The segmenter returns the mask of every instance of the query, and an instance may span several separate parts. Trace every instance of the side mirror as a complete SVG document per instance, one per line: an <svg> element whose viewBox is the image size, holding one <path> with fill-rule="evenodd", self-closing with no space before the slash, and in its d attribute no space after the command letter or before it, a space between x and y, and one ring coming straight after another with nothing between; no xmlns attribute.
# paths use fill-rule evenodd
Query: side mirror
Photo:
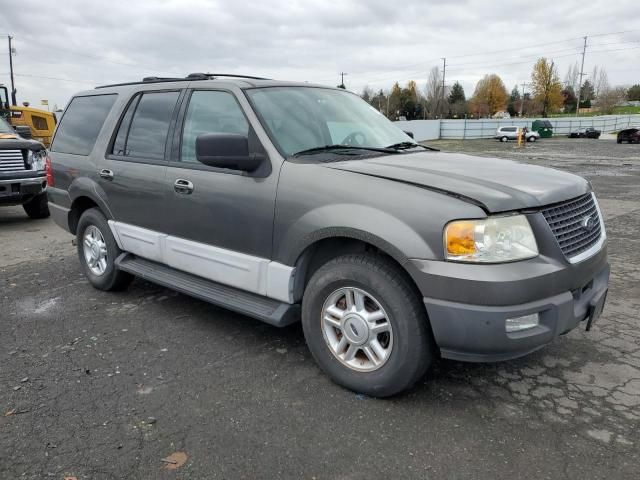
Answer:
<svg viewBox="0 0 640 480"><path fill-rule="evenodd" d="M196 156L197 160L206 165L214 167L245 171L250 172L256 170L264 160L264 156L259 154L250 154L248 137L244 135L223 133L210 133L198 135L196 139Z"/></svg>
<svg viewBox="0 0 640 480"><path fill-rule="evenodd" d="M410 131L404 131L404 133L413 139L414 137L414 133Z"/></svg>

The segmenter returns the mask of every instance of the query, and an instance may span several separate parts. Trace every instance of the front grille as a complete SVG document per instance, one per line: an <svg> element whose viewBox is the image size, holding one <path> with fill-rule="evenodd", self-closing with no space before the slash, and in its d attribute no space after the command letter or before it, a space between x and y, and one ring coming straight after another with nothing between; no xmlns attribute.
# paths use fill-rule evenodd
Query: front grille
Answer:
<svg viewBox="0 0 640 480"><path fill-rule="evenodd" d="M599 241L602 234L601 219L593 195L590 193L577 198L543 209L542 213L555 236L561 249L565 256L570 259L586 251ZM592 228L588 228L588 218L594 218Z"/></svg>
<svg viewBox="0 0 640 480"><path fill-rule="evenodd" d="M9 172L22 171L26 170L24 158L22 154L21 150L0 150L0 172Z"/></svg>

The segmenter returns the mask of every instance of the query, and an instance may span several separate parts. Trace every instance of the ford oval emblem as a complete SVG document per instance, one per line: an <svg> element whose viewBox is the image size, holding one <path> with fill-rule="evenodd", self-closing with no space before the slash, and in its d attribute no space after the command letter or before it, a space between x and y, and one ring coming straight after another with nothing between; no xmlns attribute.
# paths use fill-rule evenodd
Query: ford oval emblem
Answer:
<svg viewBox="0 0 640 480"><path fill-rule="evenodd" d="M597 225L598 220L597 216L593 215L588 215L583 218L581 222L581 225L584 230L588 232L592 231Z"/></svg>

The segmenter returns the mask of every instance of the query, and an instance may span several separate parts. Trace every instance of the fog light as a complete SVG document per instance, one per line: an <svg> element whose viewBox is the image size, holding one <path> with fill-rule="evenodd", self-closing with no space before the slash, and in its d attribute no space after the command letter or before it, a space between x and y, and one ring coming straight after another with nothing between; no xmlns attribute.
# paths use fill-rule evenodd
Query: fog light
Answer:
<svg viewBox="0 0 640 480"><path fill-rule="evenodd" d="M511 333L525 330L533 328L539 325L539 313L534 313L520 317L508 319L506 321L505 328L507 333Z"/></svg>

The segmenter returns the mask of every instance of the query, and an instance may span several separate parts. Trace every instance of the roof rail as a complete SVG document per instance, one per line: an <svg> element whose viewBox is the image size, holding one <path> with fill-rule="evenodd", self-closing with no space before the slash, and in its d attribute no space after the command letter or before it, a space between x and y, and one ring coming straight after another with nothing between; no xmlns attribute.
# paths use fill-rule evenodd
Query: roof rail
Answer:
<svg viewBox="0 0 640 480"><path fill-rule="evenodd" d="M212 80L219 77L258 80L269 80L266 78L239 74L201 73L192 73L183 78L177 77L154 77L156 76L144 77L141 81L121 83L97 86L95 87L96 89L120 86L124 86L148 83L159 83L183 81Z"/></svg>

